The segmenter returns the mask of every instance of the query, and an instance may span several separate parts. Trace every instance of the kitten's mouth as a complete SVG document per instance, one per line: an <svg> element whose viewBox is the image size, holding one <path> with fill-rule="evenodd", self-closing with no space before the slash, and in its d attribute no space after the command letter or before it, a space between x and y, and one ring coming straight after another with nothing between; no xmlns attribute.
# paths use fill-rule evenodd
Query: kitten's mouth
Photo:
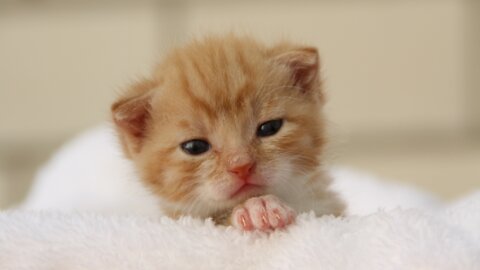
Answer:
<svg viewBox="0 0 480 270"><path fill-rule="evenodd" d="M249 183L245 183L245 184L237 189L237 190L230 194L230 199L238 198L241 197L252 194L253 193L257 193L263 189L263 186L256 184Z"/></svg>

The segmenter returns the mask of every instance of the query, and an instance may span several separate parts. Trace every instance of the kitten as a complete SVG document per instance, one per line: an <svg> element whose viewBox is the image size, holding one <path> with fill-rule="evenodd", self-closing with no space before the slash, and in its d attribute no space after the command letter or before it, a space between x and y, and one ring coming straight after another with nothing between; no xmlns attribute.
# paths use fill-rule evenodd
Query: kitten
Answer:
<svg viewBox="0 0 480 270"><path fill-rule="evenodd" d="M340 215L344 208L343 204L329 188L330 178L322 169L321 153L325 143L322 110L324 99L319 73L319 57L315 48L283 43L270 47L261 44L250 38L242 38L229 35L222 37L208 37L172 51L155 70L152 76L132 86L112 107L113 120L126 156L134 162L142 180L162 201L162 207L169 216L189 215L203 218L212 217L217 223L230 224L242 230L272 230L286 226L294 221L295 213L313 210L318 215L329 214Z"/></svg>

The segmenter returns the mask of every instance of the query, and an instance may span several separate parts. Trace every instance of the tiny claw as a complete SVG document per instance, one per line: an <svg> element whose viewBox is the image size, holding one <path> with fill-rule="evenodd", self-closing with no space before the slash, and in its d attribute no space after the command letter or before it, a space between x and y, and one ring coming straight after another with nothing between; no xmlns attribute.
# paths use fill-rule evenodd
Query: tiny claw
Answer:
<svg viewBox="0 0 480 270"><path fill-rule="evenodd" d="M275 216L277 220L278 227L284 227L284 223L282 219L278 213L275 213Z"/></svg>
<svg viewBox="0 0 480 270"><path fill-rule="evenodd" d="M265 226L268 227L269 224L266 212L265 211L262 215L262 221Z"/></svg>
<svg viewBox="0 0 480 270"><path fill-rule="evenodd" d="M238 218L238 221L241 226L242 226L243 230L248 231L252 230L253 228L251 222L249 218L248 213L244 212L245 213L240 214Z"/></svg>
<svg viewBox="0 0 480 270"><path fill-rule="evenodd" d="M277 222L277 227L279 228L283 228L285 226L285 222L280 215L280 214L278 209L274 209L273 212Z"/></svg>
<svg viewBox="0 0 480 270"><path fill-rule="evenodd" d="M247 228L246 219L244 215L242 215L240 219L241 219L241 222L244 229L246 229Z"/></svg>

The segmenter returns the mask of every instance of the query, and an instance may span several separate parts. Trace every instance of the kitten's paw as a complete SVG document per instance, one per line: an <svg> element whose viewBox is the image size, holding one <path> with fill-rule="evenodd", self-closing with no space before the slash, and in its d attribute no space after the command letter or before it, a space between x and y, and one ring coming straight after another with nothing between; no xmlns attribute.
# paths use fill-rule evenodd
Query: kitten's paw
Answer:
<svg viewBox="0 0 480 270"><path fill-rule="evenodd" d="M244 204L238 206L232 211L231 220L232 225L240 230L249 231L256 230L269 231L282 228L292 223L295 219L296 213L289 207L282 202L276 196L270 195L267 195L248 199Z"/></svg>

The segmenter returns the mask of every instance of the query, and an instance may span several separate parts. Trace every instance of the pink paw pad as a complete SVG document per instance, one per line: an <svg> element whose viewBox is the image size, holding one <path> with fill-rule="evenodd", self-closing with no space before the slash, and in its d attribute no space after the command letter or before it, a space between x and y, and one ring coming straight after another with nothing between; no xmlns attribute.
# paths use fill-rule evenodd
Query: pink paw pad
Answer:
<svg viewBox="0 0 480 270"><path fill-rule="evenodd" d="M232 218L231 218L233 226L241 230L248 231L254 230L269 231L282 228L290 224L294 221L296 215L294 211L283 203L276 197L272 195L265 195L265 196L250 198L242 205L237 206L232 213Z"/></svg>

